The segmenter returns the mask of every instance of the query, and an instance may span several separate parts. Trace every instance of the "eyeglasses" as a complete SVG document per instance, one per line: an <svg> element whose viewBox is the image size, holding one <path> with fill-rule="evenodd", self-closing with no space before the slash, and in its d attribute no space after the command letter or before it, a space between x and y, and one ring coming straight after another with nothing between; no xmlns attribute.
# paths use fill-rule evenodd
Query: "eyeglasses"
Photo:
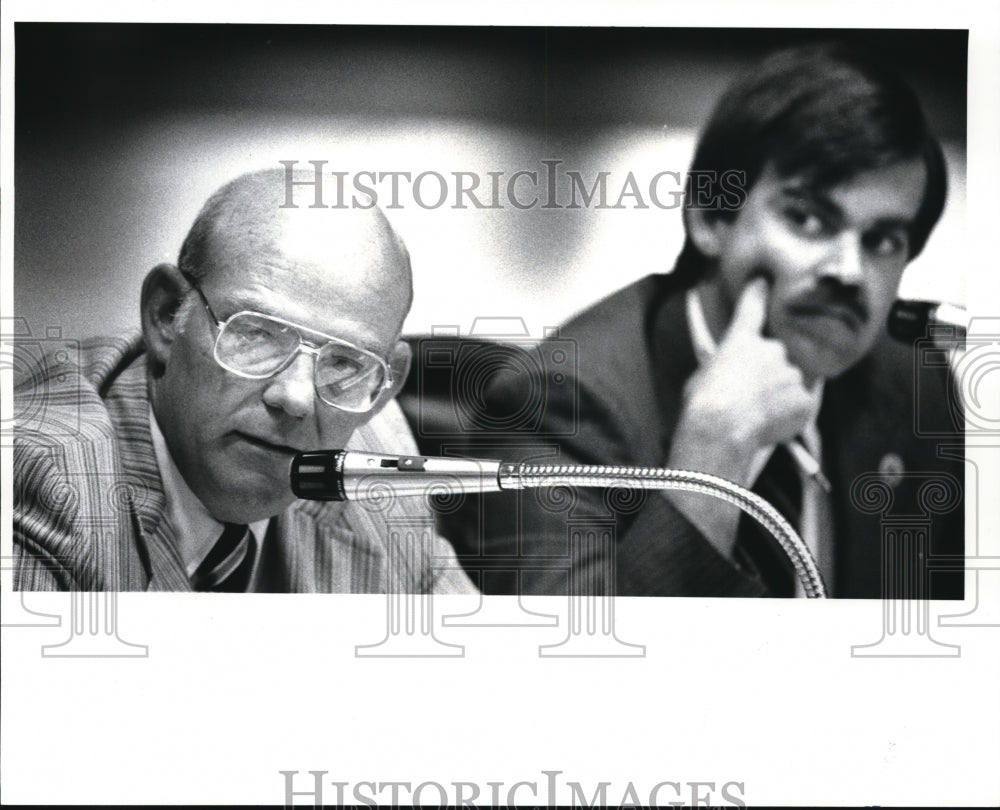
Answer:
<svg viewBox="0 0 1000 810"><path fill-rule="evenodd" d="M182 273L198 294L218 330L214 348L214 358L221 367L238 376L250 379L264 379L275 375L288 367L301 351L314 356L314 385L317 394L324 403L343 411L362 413L371 410L385 391L392 386L392 374L387 362L378 355L335 337L302 327L281 318L252 311L239 311L223 321L217 317L195 279L186 273ZM307 340L303 333L318 337L320 341Z"/></svg>

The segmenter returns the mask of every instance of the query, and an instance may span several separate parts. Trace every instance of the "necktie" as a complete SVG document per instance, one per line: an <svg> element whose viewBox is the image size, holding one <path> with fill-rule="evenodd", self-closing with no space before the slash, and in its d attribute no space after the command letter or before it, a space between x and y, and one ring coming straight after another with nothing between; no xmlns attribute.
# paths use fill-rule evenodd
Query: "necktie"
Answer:
<svg viewBox="0 0 1000 810"><path fill-rule="evenodd" d="M195 591L235 592L246 592L249 585L254 559L254 539L247 525L239 524L225 524L222 534L196 571L191 580Z"/></svg>
<svg viewBox="0 0 1000 810"><path fill-rule="evenodd" d="M737 559L746 566L756 571L774 596L795 596L795 580L794 567L776 539L750 516L744 513L740 519L735 552ZM775 450L756 482L752 491L772 504L796 530L800 532L802 503L802 480L790 452L780 444Z"/></svg>

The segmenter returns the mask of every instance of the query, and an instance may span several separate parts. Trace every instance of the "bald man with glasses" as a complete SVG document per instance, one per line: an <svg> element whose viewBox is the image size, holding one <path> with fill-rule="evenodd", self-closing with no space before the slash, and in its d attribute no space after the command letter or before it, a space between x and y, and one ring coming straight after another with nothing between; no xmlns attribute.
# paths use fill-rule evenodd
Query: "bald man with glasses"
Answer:
<svg viewBox="0 0 1000 810"><path fill-rule="evenodd" d="M15 588L27 590L142 590L252 592L474 592L448 544L433 532L432 516L422 499L403 499L378 505L297 502L289 487L289 462L298 451L347 447L416 454L414 439L394 399L409 372L410 350L399 334L412 300L409 255L380 209L312 209L308 178L271 170L244 175L221 188L204 205L182 247L177 266L161 264L147 274L141 294L142 335L115 340L95 339L82 343L79 364L44 360L15 379L15 402L20 415L15 432ZM421 539L402 550L393 544L394 522ZM285 196L294 190L303 194L301 206Z"/></svg>

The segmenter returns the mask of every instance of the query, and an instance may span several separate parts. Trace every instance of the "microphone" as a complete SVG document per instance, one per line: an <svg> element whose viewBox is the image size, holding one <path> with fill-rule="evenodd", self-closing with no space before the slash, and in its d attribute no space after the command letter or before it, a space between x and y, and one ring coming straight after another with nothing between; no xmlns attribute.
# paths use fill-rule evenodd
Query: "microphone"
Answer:
<svg viewBox="0 0 1000 810"><path fill-rule="evenodd" d="M917 339L930 336L945 344L944 348L954 348L956 339L964 344L968 319L965 308L955 304L899 299L892 306L888 319L888 329L891 336L898 340L911 343Z"/></svg>
<svg viewBox="0 0 1000 810"><path fill-rule="evenodd" d="M303 499L329 501L362 500L379 497L379 493L387 488L394 496L415 496L446 493L477 494L499 491L504 488L517 488L512 482L505 487L500 484L501 462L492 460L378 454L363 451L328 450L299 453L291 462L291 488L296 496Z"/></svg>

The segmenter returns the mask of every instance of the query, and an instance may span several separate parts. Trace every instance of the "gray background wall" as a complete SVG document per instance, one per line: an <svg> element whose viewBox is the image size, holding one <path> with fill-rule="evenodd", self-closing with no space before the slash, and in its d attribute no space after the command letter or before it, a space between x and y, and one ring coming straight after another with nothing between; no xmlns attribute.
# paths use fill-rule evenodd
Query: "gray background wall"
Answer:
<svg viewBox="0 0 1000 810"><path fill-rule="evenodd" d="M962 301L964 294L966 35L960 31L797 31L793 30L409 28L18 23L16 28L15 311L37 330L56 325L70 338L138 328L138 295L143 274L157 261L172 261L199 206L215 187L245 170L276 165L278 160L326 160L330 171L474 172L542 171L541 159L559 159L590 182L604 170L614 197L631 170L643 186L658 170L685 172L698 128L725 84L767 49L808 39L844 38L877 48L915 84L946 147L953 185L946 216L923 256L907 271L904 293ZM567 210L453 209L451 199L441 207L423 208L410 202L389 213L411 248L417 294L406 332L423 333L440 323L467 330L476 316L520 316L534 334L643 274L668 270L682 240L680 209Z"/></svg>

